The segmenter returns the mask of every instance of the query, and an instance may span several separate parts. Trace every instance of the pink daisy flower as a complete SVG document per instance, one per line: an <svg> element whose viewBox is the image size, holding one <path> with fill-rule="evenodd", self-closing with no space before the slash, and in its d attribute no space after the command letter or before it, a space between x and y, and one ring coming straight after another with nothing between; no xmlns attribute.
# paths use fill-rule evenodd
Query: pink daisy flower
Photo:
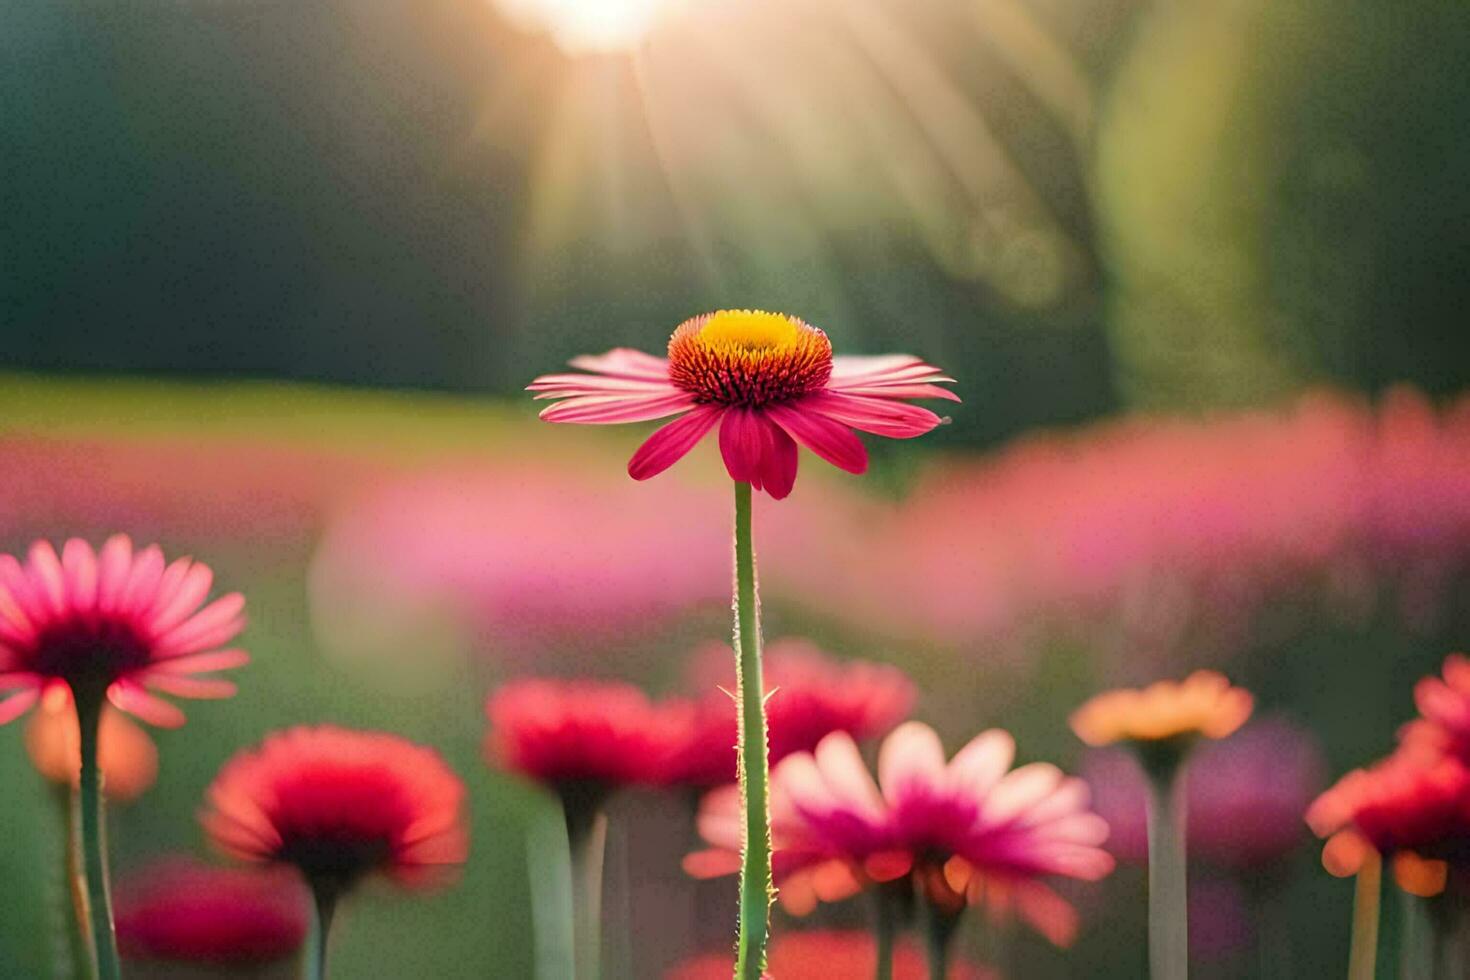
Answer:
<svg viewBox="0 0 1470 980"><path fill-rule="evenodd" d="M623 347L599 356L576 357L570 364L589 373L545 374L528 387L538 399L557 399L540 414L546 421L591 424L634 422L680 416L655 432L634 454L627 467L632 478L642 481L665 471L718 425L720 449L730 477L781 499L790 494L798 470L798 443L842 470L857 474L866 471L867 453L853 429L894 438L910 438L927 433L944 421L931 411L905 403L908 398L959 399L939 384L953 382L938 369L912 356L834 357L826 333L793 316L752 310L724 310L688 319L673 331L666 359Z"/></svg>
<svg viewBox="0 0 1470 980"><path fill-rule="evenodd" d="M844 733L829 735L812 754L793 754L773 769L771 809L776 871L783 901L809 908L814 901L840 899L870 881L890 881L909 875L927 900L949 911L965 904L985 905L996 918L1014 913L1058 945L1075 938L1078 917L1071 905L1041 880L1052 876L1096 881L1111 872L1115 861L1101 847L1109 828L1088 807L1088 786L1044 762L1011 769L1015 742L1005 731L991 730L976 736L947 763L937 733L922 723L908 722L890 734L881 747L875 783L851 738ZM735 869L739 840L738 798L724 788L707 796L700 817L700 833L714 848L686 859L686 869L698 877Z"/></svg>
<svg viewBox="0 0 1470 980"><path fill-rule="evenodd" d="M809 978L860 978L873 976L878 962L878 951L875 939L865 931L809 930L784 934L774 940L769 953L768 974L777 980ZM702 954L683 961L666 973L664 980L729 980L735 958L728 952ZM902 941L895 945L891 967L892 980L923 980L931 975L920 948L910 942ZM998 980L995 971L957 961L945 973L946 980Z"/></svg>
<svg viewBox="0 0 1470 980"><path fill-rule="evenodd" d="M152 691L190 698L232 697L236 687L228 680L195 676L240 666L249 660L244 650L219 648L236 636L244 626L243 596L233 592L204 605L213 577L209 567L185 557L166 564L157 545L135 552L127 535L110 537L99 553L78 538L67 541L59 557L48 541L34 543L24 564L10 555L0 555L0 692L11 692L0 704L0 725L16 719L36 703L46 685L60 680L74 691L105 693L113 705L159 727L176 727L186 720L181 710Z"/></svg>

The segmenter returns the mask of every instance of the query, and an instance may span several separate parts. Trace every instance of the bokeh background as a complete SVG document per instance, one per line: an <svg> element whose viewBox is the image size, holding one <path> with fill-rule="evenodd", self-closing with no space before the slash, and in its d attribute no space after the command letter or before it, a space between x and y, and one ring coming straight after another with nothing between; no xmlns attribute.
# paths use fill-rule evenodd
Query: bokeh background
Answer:
<svg viewBox="0 0 1470 980"><path fill-rule="evenodd" d="M916 445L876 445L868 478L825 472L808 456L794 496L757 512L769 637L808 636L836 655L898 663L924 692L918 709L952 744L991 724L1015 731L1024 757L1086 767L1065 713L1099 687L1217 665L1257 693L1261 711L1312 733L1324 779L1381 753L1411 709L1410 684L1466 641L1470 560L1470 275L1470 7L1456 0L645 0L69 0L0 6L0 544L119 531L202 557L248 598L250 666L234 701L193 705L186 729L161 733L157 787L111 817L118 868L203 848L194 818L202 790L231 751L288 722L322 720L391 729L438 746L472 786L475 856L458 888L424 900L365 895L336 936L342 976L528 977L531 867L557 813L544 795L483 765L483 697L500 679L531 672L624 677L662 693L686 688L689 652L726 634L727 495L713 451L642 487L621 472L643 430L547 429L520 388L574 354L625 345L657 350L686 315L728 305L788 310L824 327L844 353L916 352L960 379L952 423ZM1351 887L1324 874L1305 832L1295 853L1267 869L1201 869L1200 974L1326 976L1344 968ZM609 864L609 975L652 977L683 956L727 942L733 887L686 882L677 861L694 839L685 799L631 796L619 802ZM56 941L53 804L12 726L0 732L0 976L48 976ZM1076 890L1085 929L1068 952L1022 933L971 929L973 955L1017 976L1140 976L1144 954L1141 875L1127 866L1101 886ZM854 909L834 908L816 922L856 921Z"/></svg>

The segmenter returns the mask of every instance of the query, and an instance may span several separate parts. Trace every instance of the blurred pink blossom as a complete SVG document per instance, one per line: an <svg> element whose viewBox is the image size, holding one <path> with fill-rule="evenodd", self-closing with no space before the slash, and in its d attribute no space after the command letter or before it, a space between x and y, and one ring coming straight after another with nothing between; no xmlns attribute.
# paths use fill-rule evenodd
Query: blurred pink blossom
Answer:
<svg viewBox="0 0 1470 980"><path fill-rule="evenodd" d="M1310 393L1284 410L1191 420L1139 417L1104 423L1072 433L1033 435L985 460L942 463L925 471L905 503L868 513L849 550L885 557L782 580L807 601L891 632L916 632L968 649L1027 643L1033 630L1073 626L1092 643L1143 654L1186 651L1203 662L1232 651L1246 639L1257 616L1289 595L1315 595L1339 615L1363 616L1378 602L1394 603L1411 628L1430 627L1454 577L1470 567L1470 399L1439 411L1415 391L1390 392L1377 407L1334 393Z"/></svg>

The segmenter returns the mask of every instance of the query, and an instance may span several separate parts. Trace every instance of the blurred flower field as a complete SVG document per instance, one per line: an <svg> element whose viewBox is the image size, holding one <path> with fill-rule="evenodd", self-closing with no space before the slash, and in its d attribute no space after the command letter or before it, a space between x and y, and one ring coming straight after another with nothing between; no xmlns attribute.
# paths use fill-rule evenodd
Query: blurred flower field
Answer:
<svg viewBox="0 0 1470 980"><path fill-rule="evenodd" d="M871 744L907 716L934 726L950 755L976 733L997 726L1014 734L1017 763L1045 760L1091 781L1118 870L1097 883L1062 881L1055 887L1076 918L1066 950L1019 923L968 916L955 946L966 967L1010 976L1141 975L1145 964L1140 776L1113 750L1087 750L1067 727L1068 714L1095 692L1212 666L1256 695L1252 722L1195 757L1189 772L1192 942L1196 976L1328 976L1344 969L1353 888L1327 875L1302 813L1332 778L1385 752L1414 709L1413 690L1465 636L1470 545L1470 410L1399 390L1376 402L1319 392L1276 410L1184 421L1137 417L1033 435L985 454L883 446L865 482L812 467L786 502L757 501L756 520L772 685L817 693L791 716L815 728L803 735L772 700L773 763L839 729ZM470 859L452 886L407 899L370 884L333 932L334 973L344 976L530 977L549 886L539 869L566 858L560 816L549 794L486 763L504 763L485 699L529 676L633 684L683 719L707 716L703 762L642 750L632 788L610 799L602 919L606 976L704 976L691 958L727 955L736 897L728 879L686 875L685 856L700 851L695 789L731 778L718 753L734 736L720 708L728 654L729 562L719 455L707 447L645 487L620 473L637 434L561 430L550 440L528 405L266 385L95 383L7 378L2 393L0 543L21 555L36 538L101 540L115 532L209 561L218 588L247 596L249 664L231 672L239 694L216 704L189 702L187 727L148 731L157 746L157 781L108 812L120 901L155 862L224 861L208 847L195 815L224 761L278 728L321 723L389 731L436 749L467 787ZM0 867L10 887L0 920L0 976L47 976L68 938L55 794L29 761L23 724L0 729L0 782L11 788L0 814ZM865 903L794 901L775 913L773 967L799 961L800 934L862 927ZM1387 902L1380 956L1396 957L1402 929ZM138 976L211 976L204 967L153 964ZM813 722L850 685L857 709ZM232 975L294 976L290 959ZM870 691L891 699L872 716Z"/></svg>

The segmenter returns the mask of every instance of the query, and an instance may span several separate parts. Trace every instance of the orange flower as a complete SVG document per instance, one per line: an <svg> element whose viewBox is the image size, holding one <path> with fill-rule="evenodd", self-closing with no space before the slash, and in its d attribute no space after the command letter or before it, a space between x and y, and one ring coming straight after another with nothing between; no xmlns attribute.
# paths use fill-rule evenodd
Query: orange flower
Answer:
<svg viewBox="0 0 1470 980"><path fill-rule="evenodd" d="M1183 681L1158 681L1143 689L1120 689L1102 693L1087 701L1073 713L1069 721L1076 735L1089 745L1100 746L1126 741L1153 742L1196 736L1217 739L1233 734L1249 717L1253 708L1253 696L1243 689L1231 686L1227 678L1218 672L1203 670L1195 672Z"/></svg>
<svg viewBox="0 0 1470 980"><path fill-rule="evenodd" d="M125 715L109 705L102 714L99 747L99 762L104 778L104 792L113 802L126 802L137 798L154 784L158 769L157 749L148 734ZM78 786L80 767L80 731L70 691L64 684L52 684L42 697L41 708L28 723L24 737L26 748L34 767L48 780L59 785Z"/></svg>

